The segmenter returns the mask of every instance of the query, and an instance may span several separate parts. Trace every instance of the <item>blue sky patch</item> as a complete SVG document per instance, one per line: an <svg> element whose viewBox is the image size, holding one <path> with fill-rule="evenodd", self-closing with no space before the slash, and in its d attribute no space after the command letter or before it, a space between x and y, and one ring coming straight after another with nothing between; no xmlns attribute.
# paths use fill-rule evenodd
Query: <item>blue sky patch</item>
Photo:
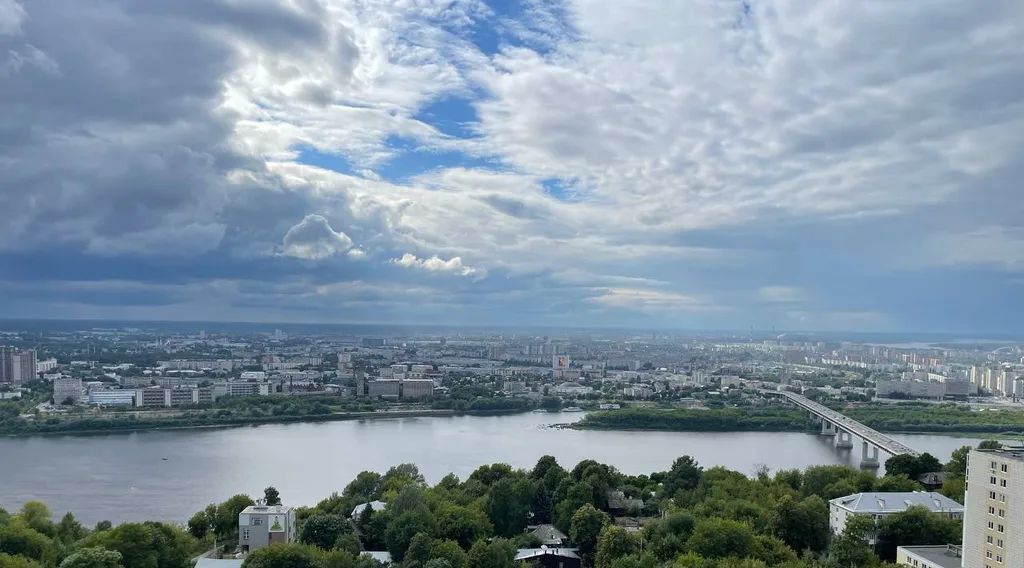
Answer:
<svg viewBox="0 0 1024 568"><path fill-rule="evenodd" d="M386 141L387 147L397 151L395 156L373 170L383 178L394 183L404 182L415 176L432 171L456 167L473 168L495 168L500 165L493 159L470 156L462 152L449 150L442 150L426 147L413 139L391 135Z"/></svg>
<svg viewBox="0 0 1024 568"><path fill-rule="evenodd" d="M314 166L348 175L358 175L355 171L350 162L343 156L339 154L329 154L307 145L302 145L296 148L300 152L295 161L299 163Z"/></svg>
<svg viewBox="0 0 1024 568"><path fill-rule="evenodd" d="M459 97L447 97L431 103L421 108L412 118L431 125L445 135L461 138L467 138L475 136L474 125L478 120L478 115L470 100Z"/></svg>

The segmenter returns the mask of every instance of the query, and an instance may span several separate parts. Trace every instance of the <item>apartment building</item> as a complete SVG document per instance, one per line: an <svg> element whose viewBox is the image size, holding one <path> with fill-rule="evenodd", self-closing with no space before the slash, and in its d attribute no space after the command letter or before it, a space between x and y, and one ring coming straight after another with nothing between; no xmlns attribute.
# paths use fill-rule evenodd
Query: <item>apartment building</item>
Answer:
<svg viewBox="0 0 1024 568"><path fill-rule="evenodd" d="M1024 447L1008 447L994 450L972 450L968 457L967 485L963 539L963 568L1019 568L1024 566Z"/></svg>
<svg viewBox="0 0 1024 568"><path fill-rule="evenodd" d="M833 499L829 501L830 527L833 534L842 534L850 517L864 515L873 517L876 522L887 516L905 511L910 507L924 507L933 513L951 518L962 518L964 514L964 506L937 492L912 491L914 492L871 492L859 493ZM872 535L868 540L873 544L876 538Z"/></svg>

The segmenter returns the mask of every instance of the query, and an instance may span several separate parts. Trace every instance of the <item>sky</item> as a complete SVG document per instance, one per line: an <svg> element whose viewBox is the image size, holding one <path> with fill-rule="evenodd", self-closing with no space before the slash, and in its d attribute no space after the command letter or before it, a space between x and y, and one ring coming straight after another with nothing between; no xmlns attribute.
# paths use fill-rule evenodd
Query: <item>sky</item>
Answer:
<svg viewBox="0 0 1024 568"><path fill-rule="evenodd" d="M0 317L668 328L1024 333L1024 4L1017 1L862 2L806 0L175 0L0 0Z"/></svg>

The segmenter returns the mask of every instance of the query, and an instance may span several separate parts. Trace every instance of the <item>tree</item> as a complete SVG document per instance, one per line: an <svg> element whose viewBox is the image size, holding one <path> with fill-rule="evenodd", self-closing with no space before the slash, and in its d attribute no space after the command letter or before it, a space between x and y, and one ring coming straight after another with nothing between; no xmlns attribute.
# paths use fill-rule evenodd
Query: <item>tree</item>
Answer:
<svg viewBox="0 0 1024 568"><path fill-rule="evenodd" d="M384 534L384 538L387 549L396 561L402 560L411 541L416 534L421 533L433 534L435 527L434 519L426 509L403 512L388 523Z"/></svg>
<svg viewBox="0 0 1024 568"><path fill-rule="evenodd" d="M432 538L427 533L417 533L410 541L403 558L404 564L415 565L422 565L430 558L430 548L432 544Z"/></svg>
<svg viewBox="0 0 1024 568"><path fill-rule="evenodd" d="M457 542L450 540L434 540L431 546L429 554L430 561L441 560L446 561L451 568L467 568L468 562L468 557L465 551L461 548Z"/></svg>
<svg viewBox="0 0 1024 568"><path fill-rule="evenodd" d="M992 439L984 440L978 444L978 449L985 450L999 449L1003 445L997 440Z"/></svg>
<svg viewBox="0 0 1024 568"><path fill-rule="evenodd" d="M85 528L77 521L72 513L68 512L63 516L61 520L56 526L56 538L66 545L71 545L85 536L86 532Z"/></svg>
<svg viewBox="0 0 1024 568"><path fill-rule="evenodd" d="M523 477L515 480L507 476L501 478L494 482L489 491L486 506L486 512L493 525L496 532L499 536L510 537L522 532L528 521L527 517L533 497L533 485L527 478Z"/></svg>
<svg viewBox="0 0 1024 568"><path fill-rule="evenodd" d="M17 520L4 525L0 525L0 552L16 556L21 556L47 564L54 563L57 553L54 543L45 535L25 525L23 521Z"/></svg>
<svg viewBox="0 0 1024 568"><path fill-rule="evenodd" d="M555 457L548 455L544 455L539 459L530 473L531 479L538 480L543 480L549 471L556 468L562 469Z"/></svg>
<svg viewBox="0 0 1024 568"><path fill-rule="evenodd" d="M461 547L467 549L477 540L492 535L494 531L493 526L485 513L475 507L465 507L446 503L439 506L435 514L437 525L437 537L457 541Z"/></svg>
<svg viewBox="0 0 1024 568"><path fill-rule="evenodd" d="M607 525L602 528L597 540L595 568L611 568L615 560L634 553L638 548L636 539L623 528L613 525Z"/></svg>
<svg viewBox="0 0 1024 568"><path fill-rule="evenodd" d="M496 538L489 542L480 540L473 544L468 554L468 568L515 568L515 561L516 549L511 540Z"/></svg>
<svg viewBox="0 0 1024 568"><path fill-rule="evenodd" d="M877 560L867 539L875 529L875 521L869 516L855 515L848 518L844 531L841 535L833 539L828 549L827 560L828 566L838 568L860 568L871 565Z"/></svg>
<svg viewBox="0 0 1024 568"><path fill-rule="evenodd" d="M692 457L685 455L674 461L670 469L665 475L663 482L663 488L666 495L671 497L681 490L690 490L696 488L701 476L702 469Z"/></svg>
<svg viewBox="0 0 1024 568"><path fill-rule="evenodd" d="M256 550L248 554L242 564L243 568L320 568L318 550L314 547L306 545L288 544L274 544Z"/></svg>
<svg viewBox="0 0 1024 568"><path fill-rule="evenodd" d="M280 505L281 503L280 495L277 489L272 486L270 486L264 489L264 499L266 505Z"/></svg>
<svg viewBox="0 0 1024 568"><path fill-rule="evenodd" d="M111 529L113 525L109 520L103 520L98 522L97 522L93 530L95 532L101 532L106 531Z"/></svg>
<svg viewBox="0 0 1024 568"><path fill-rule="evenodd" d="M593 564L598 538L602 529L609 523L608 515L588 504L579 508L572 516L570 526L569 536L579 549L581 556L584 560L584 564L588 565Z"/></svg>
<svg viewBox="0 0 1024 568"><path fill-rule="evenodd" d="M897 475L888 475L888 474L878 479L873 490L881 492L904 492L917 491L921 490L921 484L903 474Z"/></svg>
<svg viewBox="0 0 1024 568"><path fill-rule="evenodd" d="M749 526L743 523L732 520L712 517L699 521L688 541L688 548L699 555L709 558L719 558L733 556L741 558L747 556L751 553L753 542L753 532Z"/></svg>
<svg viewBox="0 0 1024 568"><path fill-rule="evenodd" d="M894 476L904 475L910 479L915 480L925 473L941 470L942 466L938 459L926 452L918 456L914 456L907 454L897 455L890 458L885 462L886 474Z"/></svg>
<svg viewBox="0 0 1024 568"><path fill-rule="evenodd" d="M20 556L15 556L4 553L0 553L0 568L42 568L42 565L30 559Z"/></svg>
<svg viewBox="0 0 1024 568"><path fill-rule="evenodd" d="M186 526L189 533L195 538L199 540L204 540L209 533L212 527L211 519L208 516L206 510L195 512L188 521Z"/></svg>
<svg viewBox="0 0 1024 568"><path fill-rule="evenodd" d="M358 474L354 480L347 485L343 491L343 495L347 497L357 498L364 501L370 501L381 498L381 486L382 476L375 472L367 471L363 471Z"/></svg>
<svg viewBox="0 0 1024 568"><path fill-rule="evenodd" d="M299 535L299 542L312 545L324 550L331 549L341 536L352 531L351 524L344 516L333 514L314 514L306 519L303 523Z"/></svg>
<svg viewBox="0 0 1024 568"><path fill-rule="evenodd" d="M963 446L952 452L950 459L944 467L944 471L954 476L965 477L967 470L967 461L968 455L972 446Z"/></svg>
<svg viewBox="0 0 1024 568"><path fill-rule="evenodd" d="M214 529L218 538L225 538L229 535L236 533L238 528L238 515L247 507L256 504L249 496L242 494L238 494L233 496L226 501L216 507L215 514Z"/></svg>
<svg viewBox="0 0 1024 568"><path fill-rule="evenodd" d="M801 551L809 549L818 552L822 551L826 547L829 530L828 506L822 499L816 496L811 496L799 501L790 495L785 495L777 501L770 512L769 523L772 534L781 539L794 550Z"/></svg>
<svg viewBox="0 0 1024 568"><path fill-rule="evenodd" d="M959 520L933 513L925 507L915 506L908 508L904 511L887 516L880 520L877 527L878 541L877 548L880 556L886 560L895 560L897 546L959 544L961 540L962 526Z"/></svg>
<svg viewBox="0 0 1024 568"><path fill-rule="evenodd" d="M99 547L119 552L122 556L122 563L125 568L184 568L189 565L190 553L195 547L195 542L187 533L171 525L153 522L126 523L107 531L90 535L81 542L83 547Z"/></svg>
<svg viewBox="0 0 1024 568"><path fill-rule="evenodd" d="M20 518L27 526L48 537L53 537L56 533L56 528L52 520L52 513L48 507L43 503L38 501L28 501L22 507L20 514Z"/></svg>
<svg viewBox="0 0 1024 568"><path fill-rule="evenodd" d="M60 568L122 568L122 556L119 552L97 547L89 547L80 549L66 558L60 563Z"/></svg>

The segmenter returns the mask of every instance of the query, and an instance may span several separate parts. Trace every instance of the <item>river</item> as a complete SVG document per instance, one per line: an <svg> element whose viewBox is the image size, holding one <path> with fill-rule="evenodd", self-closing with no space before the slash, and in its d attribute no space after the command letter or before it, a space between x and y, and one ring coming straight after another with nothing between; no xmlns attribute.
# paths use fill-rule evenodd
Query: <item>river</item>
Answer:
<svg viewBox="0 0 1024 568"><path fill-rule="evenodd" d="M431 484L451 471L463 478L481 464L501 462L528 469L544 454L554 455L566 469L589 457L631 474L666 470L675 458L688 453L706 467L719 465L751 475L761 463L773 470L823 464L859 465L860 449L837 451L828 439L807 433L747 433L583 431L548 427L552 424L579 420L581 413L527 413L518 415L403 418L315 423L276 424L237 428L141 432L82 436L0 438L0 506L12 511L33 498L48 503L57 516L71 510L82 522L156 520L182 522L210 502L219 502L238 492L258 496L266 485L277 486L286 505L310 505L343 487L361 470L383 471L403 461L415 463ZM980 440L937 435L894 435L900 441L945 461L954 449Z"/></svg>

